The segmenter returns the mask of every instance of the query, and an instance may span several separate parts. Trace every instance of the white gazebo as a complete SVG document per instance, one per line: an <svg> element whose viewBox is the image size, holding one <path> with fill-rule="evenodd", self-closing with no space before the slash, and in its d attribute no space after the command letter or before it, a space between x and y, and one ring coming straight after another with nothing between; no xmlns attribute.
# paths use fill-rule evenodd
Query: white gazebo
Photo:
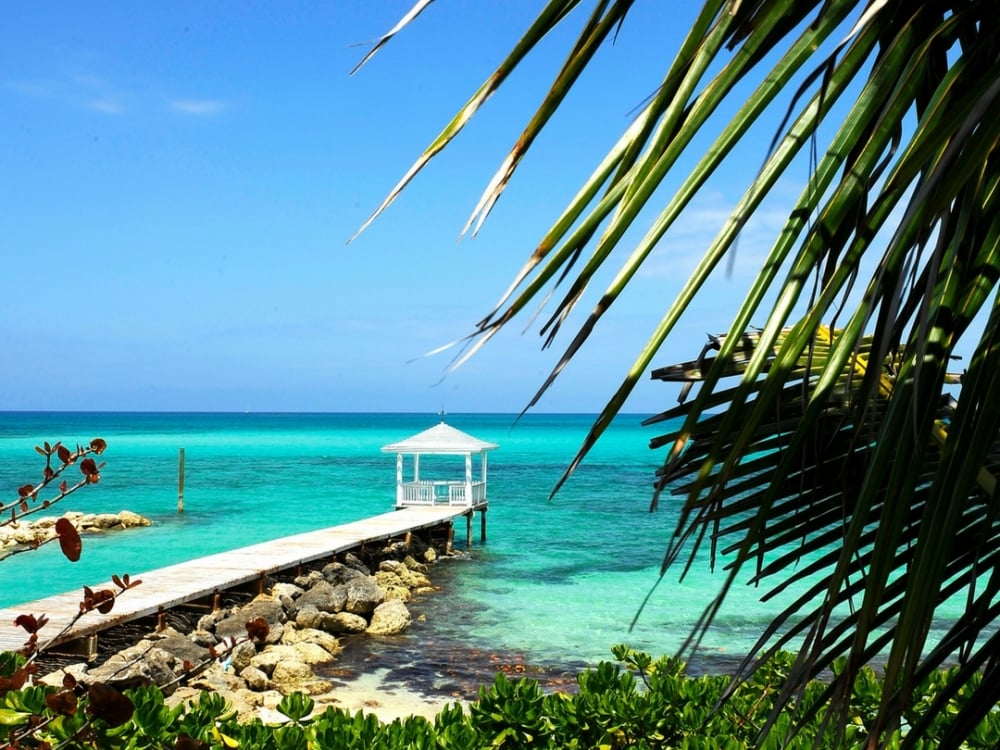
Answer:
<svg viewBox="0 0 1000 750"><path fill-rule="evenodd" d="M396 467L396 508L444 504L484 510L487 503L487 452L500 446L476 438L442 422L411 437L382 447L383 452L397 454ZM420 459L421 455L445 455L464 456L464 481L439 478L420 478ZM412 456L412 480L404 481L404 456ZM478 478L474 477L473 464L473 455L480 455L480 470Z"/></svg>

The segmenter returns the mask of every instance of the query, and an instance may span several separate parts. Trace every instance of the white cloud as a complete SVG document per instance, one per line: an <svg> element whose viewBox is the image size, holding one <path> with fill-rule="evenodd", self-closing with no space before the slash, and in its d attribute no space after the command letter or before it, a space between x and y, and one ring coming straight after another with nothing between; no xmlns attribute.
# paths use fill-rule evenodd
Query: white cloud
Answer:
<svg viewBox="0 0 1000 750"><path fill-rule="evenodd" d="M171 100L168 105L173 111L194 116L210 116L218 114L224 111L227 107L225 102L219 100L205 99L187 99L183 100Z"/></svg>
<svg viewBox="0 0 1000 750"><path fill-rule="evenodd" d="M92 109L109 114L120 114L124 113L124 107L119 99L112 95L105 95L88 102L88 106Z"/></svg>
<svg viewBox="0 0 1000 750"><path fill-rule="evenodd" d="M79 107L116 115L126 112L125 96L114 84L97 76L72 74L64 77L28 80L10 80L4 82L4 86L18 95L34 99L51 101L75 107Z"/></svg>

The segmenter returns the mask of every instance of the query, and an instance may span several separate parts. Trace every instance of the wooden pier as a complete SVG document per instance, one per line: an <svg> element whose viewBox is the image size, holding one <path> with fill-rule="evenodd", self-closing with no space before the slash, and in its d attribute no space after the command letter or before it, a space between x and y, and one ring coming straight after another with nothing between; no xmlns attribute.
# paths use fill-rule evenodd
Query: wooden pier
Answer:
<svg viewBox="0 0 1000 750"><path fill-rule="evenodd" d="M281 538L137 574L130 572L132 579L142 579L142 584L123 593L108 614L88 612L64 633L60 633L79 612L83 588L0 610L0 651L12 651L22 647L29 635L12 623L21 614L46 615L50 621L40 632L40 643L47 644L56 634L60 634L51 645L81 643L85 654L93 654L97 632L145 617L161 615L173 607L206 599L228 590L255 583L262 588L265 577L372 543L404 537L411 533L453 523L460 515L466 518L468 544L472 542L472 518L475 511L481 514L481 540L485 539L485 517L486 504L468 507L438 506L404 508L347 524ZM104 585L90 585L95 590L107 588L118 591L111 581Z"/></svg>

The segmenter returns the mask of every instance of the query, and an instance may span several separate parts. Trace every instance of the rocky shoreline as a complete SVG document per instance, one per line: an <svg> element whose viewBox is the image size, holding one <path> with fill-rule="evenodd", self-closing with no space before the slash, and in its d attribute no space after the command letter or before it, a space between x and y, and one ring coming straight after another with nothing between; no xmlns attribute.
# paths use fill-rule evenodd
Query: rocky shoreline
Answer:
<svg viewBox="0 0 1000 750"><path fill-rule="evenodd" d="M332 704L346 707L344 690L317 672L330 671L348 638L395 635L404 632L414 621L407 605L413 595L435 591L428 575L429 569L444 553L413 538L409 548L402 542L391 543L378 550L356 550L339 556L332 562L296 575L269 579L263 593L242 602L199 614L194 608L170 613L169 625L161 629L133 625L128 645L110 654L100 655L94 663L61 661L56 669L51 659L41 658L39 667L51 669L40 681L61 686L65 673L71 673L81 685L100 681L120 688L153 682L164 687L170 704L196 699L203 689L222 695L243 719L259 717L267 721L281 720L275 708L285 695L298 691L314 697L317 712ZM265 638L248 640L248 628L258 630L261 622L267 623ZM116 640L102 633L98 640Z"/></svg>
<svg viewBox="0 0 1000 750"><path fill-rule="evenodd" d="M28 521L18 521L0 526L0 557L20 549L28 549L52 540L56 538L55 525L60 518L66 518L73 524L79 534L84 535L109 532L132 528L152 526L152 521L131 511L125 510L116 513L95 513L68 512L60 517L44 517Z"/></svg>

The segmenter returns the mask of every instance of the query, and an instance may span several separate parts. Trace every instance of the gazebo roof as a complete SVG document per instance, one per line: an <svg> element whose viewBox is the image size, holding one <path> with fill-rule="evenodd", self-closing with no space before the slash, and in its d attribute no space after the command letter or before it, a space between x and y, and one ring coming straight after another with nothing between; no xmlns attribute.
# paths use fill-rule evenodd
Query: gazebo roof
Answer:
<svg viewBox="0 0 1000 750"><path fill-rule="evenodd" d="M388 452L414 454L456 454L479 453L498 448L498 445L481 440L442 422L409 438L382 447L382 452Z"/></svg>

